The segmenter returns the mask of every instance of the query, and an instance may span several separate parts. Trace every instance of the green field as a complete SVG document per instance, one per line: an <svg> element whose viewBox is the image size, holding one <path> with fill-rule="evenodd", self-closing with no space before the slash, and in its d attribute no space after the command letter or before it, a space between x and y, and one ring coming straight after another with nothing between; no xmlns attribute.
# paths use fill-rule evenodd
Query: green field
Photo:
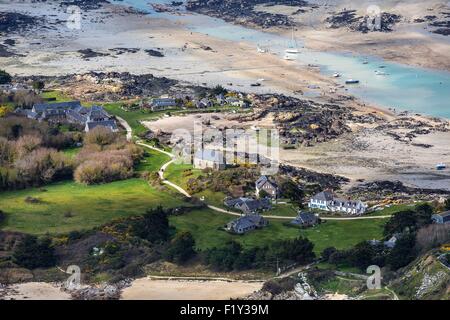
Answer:
<svg viewBox="0 0 450 320"><path fill-rule="evenodd" d="M71 158L75 158L77 154L78 154L81 149L81 147L71 147L63 150L62 151L65 155Z"/></svg>
<svg viewBox="0 0 450 320"><path fill-rule="evenodd" d="M104 104L103 106L108 112L112 114L120 117L127 121L132 129L134 134L140 134L145 132L148 130L139 122L141 121L154 119L162 115L164 112L154 112L147 110L139 110L127 111L121 108L122 103L110 103L108 104Z"/></svg>
<svg viewBox="0 0 450 320"><path fill-rule="evenodd" d="M242 243L245 247L262 246L276 240L296 238L301 235L306 237L312 241L315 246L314 250L318 253L327 247L333 246L339 249L344 249L349 248L359 242L371 239L382 239L383 224L387 221L383 219L377 220L329 221L315 227L307 229L301 229L285 226L284 221L276 220L270 220L269 226L263 229L253 231L243 235L233 235L219 229L235 217L205 209L194 211L184 215L171 217L171 222L177 229L181 230L190 231L194 236L198 249L204 249L222 246L227 239L234 239Z"/></svg>
<svg viewBox="0 0 450 320"><path fill-rule="evenodd" d="M40 94L42 98L47 99L51 99L53 100L49 102L62 102L71 101L74 100L69 97L64 95L61 91L55 90L48 90L50 91L45 90Z"/></svg>
<svg viewBox="0 0 450 320"><path fill-rule="evenodd" d="M164 177L168 180L180 186L185 189L187 189L188 181L193 178L196 178L204 173L199 169L194 169L193 165L187 164L172 164L167 167ZM194 196L199 198L203 197L205 202L212 205L224 208L223 202L226 196L223 192L216 192L209 190L205 190L198 193L194 194ZM192 174L188 175L184 174L186 170L190 170Z"/></svg>
<svg viewBox="0 0 450 320"><path fill-rule="evenodd" d="M148 148L144 148L146 152L145 156L144 157L141 161L136 167L136 170L139 172L147 171L150 172L157 172L162 166L162 165L170 160L170 157L167 155L162 153Z"/></svg>
<svg viewBox="0 0 450 320"><path fill-rule="evenodd" d="M104 224L116 218L143 214L147 209L162 205L166 207L175 207L183 205L182 201L170 194L159 191L149 186L143 179L130 179L102 185L88 186L79 185L73 182L63 182L47 186L43 189L38 188L0 193L0 209L7 213L7 219L3 226L3 230L12 230L35 234L44 234L48 232L52 234L69 232L73 230L85 230ZM25 202L25 198L29 196L39 199L41 203L33 204ZM69 211L73 217L65 217Z"/></svg>

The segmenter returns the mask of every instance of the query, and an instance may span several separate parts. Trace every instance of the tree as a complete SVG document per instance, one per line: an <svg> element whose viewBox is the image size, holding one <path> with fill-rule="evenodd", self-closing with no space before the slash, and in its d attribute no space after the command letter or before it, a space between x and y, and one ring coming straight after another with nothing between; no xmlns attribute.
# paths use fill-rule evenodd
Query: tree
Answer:
<svg viewBox="0 0 450 320"><path fill-rule="evenodd" d="M10 83L12 79L11 75L4 70L0 70L0 84L6 84Z"/></svg>
<svg viewBox="0 0 450 320"><path fill-rule="evenodd" d="M362 270L365 270L368 266L372 264L374 256L375 256L375 251L373 247L366 241L362 241L364 242L359 243L353 248L352 253L350 257L351 263L353 266L357 267Z"/></svg>
<svg viewBox="0 0 450 320"><path fill-rule="evenodd" d="M290 180L288 180L281 185L281 193L284 197L289 199L294 203L301 207L302 207L303 203L304 193L303 191L297 184Z"/></svg>
<svg viewBox="0 0 450 320"><path fill-rule="evenodd" d="M181 264L187 261L194 256L196 252L194 249L195 245L195 241L191 233L186 231L184 232L178 233L175 237L171 242L169 247L165 255L166 259L169 261Z"/></svg>
<svg viewBox="0 0 450 320"><path fill-rule="evenodd" d="M329 261L331 255L337 251L338 250L334 247L328 247L324 249L321 254L322 259L327 262Z"/></svg>
<svg viewBox="0 0 450 320"><path fill-rule="evenodd" d="M32 86L34 90L40 91L45 88L45 83L42 81L38 81L38 80L33 82Z"/></svg>
<svg viewBox="0 0 450 320"><path fill-rule="evenodd" d="M402 233L406 229L410 229L416 225L416 215L414 211L410 210L406 210L397 213L391 217L384 227L384 234L387 236L391 236L395 233Z"/></svg>
<svg viewBox="0 0 450 320"><path fill-rule="evenodd" d="M13 261L20 266L30 269L43 268L53 267L56 263L56 258L54 253L54 249L51 245L51 239L47 237L40 239L34 236L26 235L22 241L18 244L13 253Z"/></svg>
<svg viewBox="0 0 450 320"><path fill-rule="evenodd" d="M416 228L418 229L424 226L431 224L432 222L431 218L433 214L433 208L430 204L426 203L418 205L417 205L415 209L416 215Z"/></svg>
<svg viewBox="0 0 450 320"><path fill-rule="evenodd" d="M143 218L135 221L132 228L134 235L147 240L153 243L161 242L165 242L169 237L169 231L170 229L167 214L161 206L157 208L152 210L148 210L146 214L144 214Z"/></svg>
<svg viewBox="0 0 450 320"><path fill-rule="evenodd" d="M228 92L227 89L226 89L222 86L221 85L217 85L217 86L213 88L212 93L215 95L220 95L220 94L224 95Z"/></svg>
<svg viewBox="0 0 450 320"><path fill-rule="evenodd" d="M233 270L233 266L241 253L242 249L241 245L235 241L231 240L226 242L224 247L220 248L215 248L211 249L206 252L205 262L210 265L213 269L221 271L229 271Z"/></svg>
<svg viewBox="0 0 450 320"><path fill-rule="evenodd" d="M415 246L415 235L411 233L412 234L405 234L400 237L397 241L394 247L388 255L386 261L392 268L392 269L396 270L407 265L416 258L416 253L414 248Z"/></svg>
<svg viewBox="0 0 450 320"><path fill-rule="evenodd" d="M105 127L99 126L93 129L87 133L84 139L85 144L94 144L99 146L103 148L104 147L113 143L117 141L118 135Z"/></svg>

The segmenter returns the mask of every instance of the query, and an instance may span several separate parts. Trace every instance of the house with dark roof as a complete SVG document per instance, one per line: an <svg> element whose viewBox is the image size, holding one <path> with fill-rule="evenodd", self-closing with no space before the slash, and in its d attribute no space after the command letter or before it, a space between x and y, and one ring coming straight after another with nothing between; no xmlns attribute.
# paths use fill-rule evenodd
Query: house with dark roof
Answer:
<svg viewBox="0 0 450 320"><path fill-rule="evenodd" d="M83 107L79 101L68 101L70 102L35 104L31 110L16 110L16 113L24 115L28 117L40 121L59 122L65 122L77 124L84 127L86 132L88 132L94 128L100 126L106 127L115 133L118 129L116 122L101 106Z"/></svg>
<svg viewBox="0 0 450 320"><path fill-rule="evenodd" d="M257 214L249 214L240 217L230 222L226 226L226 230L234 233L241 234L260 228L262 228L268 225L268 221L263 217Z"/></svg>
<svg viewBox="0 0 450 320"><path fill-rule="evenodd" d="M199 149L194 155L193 163L195 168L202 169L211 168L215 170L225 170L226 166L224 154L223 152L218 150L204 149Z"/></svg>
<svg viewBox="0 0 450 320"><path fill-rule="evenodd" d="M260 192L263 191L268 195L273 198L277 198L278 194L278 189L279 191L277 184L273 180L268 177L264 175L263 175L255 182L256 194L259 198Z"/></svg>
<svg viewBox="0 0 450 320"><path fill-rule="evenodd" d="M362 202L358 200L345 199L337 198L332 192L328 191L324 191L317 194L311 198L307 206L312 209L317 209L325 211L336 212L341 212L346 214L355 215L361 215L365 213L368 207L367 205Z"/></svg>
<svg viewBox="0 0 450 320"><path fill-rule="evenodd" d="M151 102L150 107L152 111L159 111L169 109L169 108L173 108L177 106L176 99L172 98L153 98Z"/></svg>
<svg viewBox="0 0 450 320"><path fill-rule="evenodd" d="M319 223L319 218L315 214L308 212L299 212L299 213L295 219L290 222L291 224L302 227L310 227L315 225Z"/></svg>
<svg viewBox="0 0 450 320"><path fill-rule="evenodd" d="M45 112L50 112L48 113L59 111L64 113L68 110L72 109L73 110L77 109L81 107L81 105L80 101L67 101L69 102L49 103L45 103L35 104L32 109L33 112L37 114L41 115Z"/></svg>
<svg viewBox="0 0 450 320"><path fill-rule="evenodd" d="M437 224L449 224L450 222L450 211L446 211L438 214L434 214L432 217L433 222Z"/></svg>
<svg viewBox="0 0 450 320"><path fill-rule="evenodd" d="M255 213L266 211L271 209L271 204L270 200L266 198L262 199L257 199L241 197L240 198L230 199L226 199L224 202L225 206L236 209L241 211L245 214L257 214Z"/></svg>
<svg viewBox="0 0 450 320"><path fill-rule="evenodd" d="M209 108L213 106L213 105L212 101L206 98L204 98L202 99L196 103L196 107L199 109Z"/></svg>

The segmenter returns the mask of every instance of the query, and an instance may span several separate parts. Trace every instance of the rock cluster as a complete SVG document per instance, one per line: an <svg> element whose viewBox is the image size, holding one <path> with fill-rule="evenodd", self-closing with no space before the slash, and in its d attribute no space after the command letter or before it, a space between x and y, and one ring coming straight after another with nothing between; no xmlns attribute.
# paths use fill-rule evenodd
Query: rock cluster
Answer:
<svg viewBox="0 0 450 320"><path fill-rule="evenodd" d="M131 284L131 280L124 280L114 284L109 284L105 283L99 286L91 286L76 290L70 292L74 300L115 300L119 299L121 294L121 290Z"/></svg>
<svg viewBox="0 0 450 320"><path fill-rule="evenodd" d="M22 32L31 28L38 23L39 20L37 18L27 15L19 13L13 12L0 12L0 35L4 34L8 34L16 32Z"/></svg>
<svg viewBox="0 0 450 320"><path fill-rule="evenodd" d="M402 16L385 12L381 13L379 25L376 25L376 23L371 17L367 16L356 16L356 10L344 10L330 16L325 20L329 25L330 28L341 28L346 27L353 31L359 31L357 32L367 33L372 31L387 32L391 32L396 23L400 22Z"/></svg>
<svg viewBox="0 0 450 320"><path fill-rule="evenodd" d="M295 25L295 22L291 20L287 15L277 14L253 10L255 6L265 4L270 5L274 3L267 0L248 0L244 1L228 0L189 0L186 5L187 10L196 12L224 19L225 21L237 23L245 25L254 25L265 28L274 27L290 27ZM281 0L276 3L278 5L285 5L301 7L310 5L306 1L298 0L289 1L287 0Z"/></svg>

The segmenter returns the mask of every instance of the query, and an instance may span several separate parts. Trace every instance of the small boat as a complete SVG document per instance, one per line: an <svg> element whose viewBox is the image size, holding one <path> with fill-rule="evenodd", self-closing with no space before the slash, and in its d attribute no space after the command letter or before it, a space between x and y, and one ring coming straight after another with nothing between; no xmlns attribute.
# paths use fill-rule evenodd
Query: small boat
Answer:
<svg viewBox="0 0 450 320"><path fill-rule="evenodd" d="M353 79L349 79L344 82L347 84L357 84L361 81Z"/></svg>
<svg viewBox="0 0 450 320"><path fill-rule="evenodd" d="M447 166L445 165L447 164L441 163L440 163L436 165L436 169L439 170L445 170Z"/></svg>
<svg viewBox="0 0 450 320"><path fill-rule="evenodd" d="M297 42L296 42L294 34L294 29L292 29L292 35L291 42L288 49L285 50L286 53L291 54L296 54L300 53L300 50L298 48Z"/></svg>
<svg viewBox="0 0 450 320"><path fill-rule="evenodd" d="M376 70L375 69L375 74L378 75L388 75L388 73L382 71Z"/></svg>
<svg viewBox="0 0 450 320"><path fill-rule="evenodd" d="M334 79L335 78L337 78L341 77L340 73L337 73L337 72L333 74Z"/></svg>
<svg viewBox="0 0 450 320"><path fill-rule="evenodd" d="M363 64L367 65L369 63L366 59L365 61L364 59Z"/></svg>

